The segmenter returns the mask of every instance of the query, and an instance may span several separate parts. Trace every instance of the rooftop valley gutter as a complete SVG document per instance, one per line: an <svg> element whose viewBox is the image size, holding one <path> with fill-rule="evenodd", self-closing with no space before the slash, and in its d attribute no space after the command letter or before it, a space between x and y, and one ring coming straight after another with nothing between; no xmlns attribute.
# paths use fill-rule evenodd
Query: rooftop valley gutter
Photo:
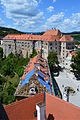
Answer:
<svg viewBox="0 0 80 120"><path fill-rule="evenodd" d="M50 68L48 63L48 65L50 77L52 84L53 92L55 97L55 92L53 83L52 78L50 71Z"/></svg>

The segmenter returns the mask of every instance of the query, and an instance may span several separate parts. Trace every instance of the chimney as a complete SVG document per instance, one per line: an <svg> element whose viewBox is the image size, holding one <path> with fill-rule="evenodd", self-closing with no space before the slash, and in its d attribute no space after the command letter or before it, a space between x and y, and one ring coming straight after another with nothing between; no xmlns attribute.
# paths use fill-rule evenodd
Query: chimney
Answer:
<svg viewBox="0 0 80 120"><path fill-rule="evenodd" d="M37 115L37 120L46 120L46 108L45 110L46 106L46 86L44 86L44 102L42 103L40 103L36 105Z"/></svg>
<svg viewBox="0 0 80 120"><path fill-rule="evenodd" d="M36 105L37 115L37 120L44 120L45 118L45 104L44 103L40 103Z"/></svg>

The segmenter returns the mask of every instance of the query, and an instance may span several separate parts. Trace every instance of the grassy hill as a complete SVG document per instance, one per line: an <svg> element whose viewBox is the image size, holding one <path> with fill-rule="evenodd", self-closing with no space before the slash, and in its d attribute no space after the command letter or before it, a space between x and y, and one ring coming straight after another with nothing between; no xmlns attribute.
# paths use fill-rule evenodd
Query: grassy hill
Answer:
<svg viewBox="0 0 80 120"><path fill-rule="evenodd" d="M0 27L0 36L3 37L7 35L8 34L21 34L25 33L12 28Z"/></svg>

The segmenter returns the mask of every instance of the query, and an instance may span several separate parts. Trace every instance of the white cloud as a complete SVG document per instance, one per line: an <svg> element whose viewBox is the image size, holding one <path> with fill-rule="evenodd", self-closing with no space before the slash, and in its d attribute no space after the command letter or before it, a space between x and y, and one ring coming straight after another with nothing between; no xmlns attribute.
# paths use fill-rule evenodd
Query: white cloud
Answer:
<svg viewBox="0 0 80 120"><path fill-rule="evenodd" d="M5 7L7 17L11 18L16 16L17 15L26 17L24 16L35 16L37 14L38 10L37 11L38 2L35 0L18 0L20 1L16 0L12 1L11 0L5 1L7 0L1 0L1 4Z"/></svg>
<svg viewBox="0 0 80 120"><path fill-rule="evenodd" d="M45 19L45 24L44 21L44 14L43 12L39 10L39 5L38 7L39 3L43 0L1 0L1 3L4 9L5 13L7 17L8 18L12 20L13 20L14 24L15 25L11 27L13 27L18 29L22 31L34 31L32 32L39 31L49 29L53 27L54 29L54 27L58 28L63 32L68 32L73 31L80 30L80 13L75 13L71 15L71 16L67 18L65 17L63 12L58 13L53 15L46 20ZM53 6L50 6L46 9L49 10L51 13L54 9L54 7ZM4 22L1 18L0 20L0 24L1 26L3 25L4 27ZM53 0L53 2L56 2L56 0ZM9 25L11 26L11 24Z"/></svg>
<svg viewBox="0 0 80 120"><path fill-rule="evenodd" d="M22 30L22 28L25 29L25 31L31 30L32 31L36 28L35 25L35 24L39 26L43 20L44 18L43 12L39 11L38 6L38 5L40 1L36 0L1 0L1 3L3 6L4 7L7 18L12 19L14 22L14 26L18 28L20 27ZM31 29L31 25L34 26L34 29ZM24 28L23 27L24 25Z"/></svg>
<svg viewBox="0 0 80 120"><path fill-rule="evenodd" d="M55 15L53 15L49 18L47 20L44 25L41 26L41 30L42 29L46 30L47 29L59 27L59 26L62 22L64 15L64 14L65 13L61 12Z"/></svg>
<svg viewBox="0 0 80 120"><path fill-rule="evenodd" d="M53 3L57 2L55 1L57 0L53 0Z"/></svg>
<svg viewBox="0 0 80 120"><path fill-rule="evenodd" d="M73 14L72 15L72 16L68 18L65 18L61 25L63 29L63 31L69 31L67 32L80 30L80 13L75 13Z"/></svg>
<svg viewBox="0 0 80 120"><path fill-rule="evenodd" d="M80 13L76 13L72 14L69 18L65 18L65 16L63 12L61 12L55 15L52 15L51 17L47 19L44 25L42 25L40 29L43 30L54 28L58 28L59 29L63 32L79 31L80 31Z"/></svg>
<svg viewBox="0 0 80 120"><path fill-rule="evenodd" d="M31 31L36 32L34 31L39 31L39 26L42 22L44 18L43 16L43 12L39 12L37 15L30 18L29 16L26 21L26 19L21 19L18 21L16 21L16 26L20 27L19 28L24 30L25 32L27 28L27 31Z"/></svg>
<svg viewBox="0 0 80 120"><path fill-rule="evenodd" d="M50 6L46 9L50 12L52 12L54 9L54 7L52 6Z"/></svg>

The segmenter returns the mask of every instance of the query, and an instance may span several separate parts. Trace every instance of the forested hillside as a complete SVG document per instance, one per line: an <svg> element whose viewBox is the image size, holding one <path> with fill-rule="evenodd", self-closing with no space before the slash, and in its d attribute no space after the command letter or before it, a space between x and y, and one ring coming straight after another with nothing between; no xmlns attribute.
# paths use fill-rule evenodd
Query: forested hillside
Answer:
<svg viewBox="0 0 80 120"><path fill-rule="evenodd" d="M23 34L25 32L21 32L17 30L12 28L0 27L0 36L3 37L7 35L8 34Z"/></svg>

